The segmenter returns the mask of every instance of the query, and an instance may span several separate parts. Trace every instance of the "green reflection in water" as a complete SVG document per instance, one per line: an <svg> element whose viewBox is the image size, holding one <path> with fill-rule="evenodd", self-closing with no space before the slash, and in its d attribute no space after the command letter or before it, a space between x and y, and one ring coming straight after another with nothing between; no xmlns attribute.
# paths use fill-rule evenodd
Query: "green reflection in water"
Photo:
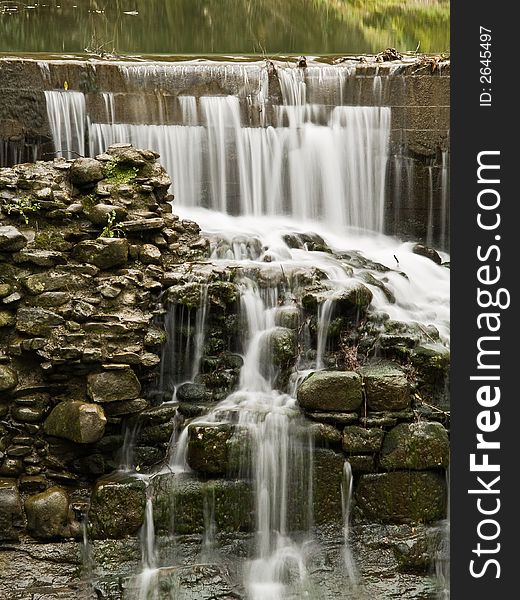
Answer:
<svg viewBox="0 0 520 600"><path fill-rule="evenodd" d="M441 52L449 50L449 0L49 0L35 1L1 0L0 5L0 52L9 53L38 52L69 53L83 52L85 48L139 54L210 54L214 53L274 55L278 53L331 54L373 53L392 45L402 51L413 51L420 44L420 52Z"/></svg>

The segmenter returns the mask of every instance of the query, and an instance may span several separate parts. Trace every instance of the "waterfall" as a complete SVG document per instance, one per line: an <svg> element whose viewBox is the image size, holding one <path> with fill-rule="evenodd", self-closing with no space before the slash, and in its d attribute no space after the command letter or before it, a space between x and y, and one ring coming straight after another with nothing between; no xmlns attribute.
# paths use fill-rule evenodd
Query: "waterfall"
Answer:
<svg viewBox="0 0 520 600"><path fill-rule="evenodd" d="M127 93L146 91L153 100L160 90L171 94L169 121L162 112L160 122L118 122L119 98L103 93L104 115L87 116L83 94L60 91L47 92L47 104L56 150L82 153L80 141L88 134L89 152L94 156L116 141L159 151L163 165L171 175L177 215L197 222L211 244L211 257L204 263L206 268L186 283L199 291L201 299L186 307L170 294L164 324L168 339L161 359L160 390L167 400L177 401L176 388L186 382L198 382L202 374L209 330L214 316L209 285L221 277L222 269L232 268L239 302L236 346L243 361L237 384L223 400L208 407L206 414L192 419L171 437L167 464L160 468L178 478L197 478L189 465L190 424L230 424L241 443L238 472L246 474L253 489L255 526L254 548L241 567L249 600L275 600L328 597L313 588L312 558L318 547L314 516L314 446L311 428L302 415L295 399L298 386L309 371L330 365L330 332L337 300L363 282L372 294L370 309L379 319L410 323L424 329L434 323L444 344L449 344L449 270L411 252L414 245L383 235L392 110L386 106L357 106L351 68L332 66L301 68L277 66L279 105L270 105L269 69L256 65L119 65ZM153 499L149 491L141 538L143 571L140 577L140 598L153 597L158 587L159 560L153 524ZM353 476L347 461L341 489L343 504L343 560L346 595L362 589L350 542L350 516ZM281 381L273 350L285 312L298 311L294 332L297 372L290 373L290 381ZM219 553L214 492L204 495L204 532L200 557L211 561ZM399 177L399 203L412 203L413 160L395 154L390 166ZM311 318L303 323L302 288L297 278L322 284L324 291ZM447 218L447 155L441 171L444 213ZM124 468L131 470L131 441L136 432L129 431L125 445ZM373 93L376 100L386 97L382 77L374 82ZM196 75L205 94L194 96L193 79Z"/></svg>
<svg viewBox="0 0 520 600"><path fill-rule="evenodd" d="M85 155L86 102L84 94L80 92L66 91L45 91L46 104L49 122L57 157L75 158Z"/></svg>

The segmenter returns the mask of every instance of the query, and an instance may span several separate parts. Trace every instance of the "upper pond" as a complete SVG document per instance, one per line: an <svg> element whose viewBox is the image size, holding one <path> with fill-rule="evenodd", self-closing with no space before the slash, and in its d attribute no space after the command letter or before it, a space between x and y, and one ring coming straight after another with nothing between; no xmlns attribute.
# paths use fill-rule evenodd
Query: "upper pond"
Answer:
<svg viewBox="0 0 520 600"><path fill-rule="evenodd" d="M388 47L395 47L401 51L444 52L449 49L449 0L112 0L58 0L28 1L15 0L0 2L0 53L81 53L86 50L149 55L154 54L263 54L271 56L281 53L329 54L374 53Z"/></svg>

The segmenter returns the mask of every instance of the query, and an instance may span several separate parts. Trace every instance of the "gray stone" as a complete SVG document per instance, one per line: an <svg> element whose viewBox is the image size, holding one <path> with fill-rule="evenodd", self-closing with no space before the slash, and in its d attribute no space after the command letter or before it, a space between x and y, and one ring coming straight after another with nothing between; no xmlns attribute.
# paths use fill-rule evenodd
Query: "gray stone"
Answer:
<svg viewBox="0 0 520 600"><path fill-rule="evenodd" d="M79 401L64 401L56 405L45 421L44 428L46 434L52 436L64 438L82 444L88 444L96 442L104 435L105 426L107 421L102 408L96 404L91 404Z"/></svg>
<svg viewBox="0 0 520 600"><path fill-rule="evenodd" d="M160 264L161 260L162 254L158 247L152 244L145 244L139 248L139 258L142 263L147 264Z"/></svg>
<svg viewBox="0 0 520 600"><path fill-rule="evenodd" d="M355 500L356 514L364 519L371 521L390 523L402 523L431 522L439 520L445 516L446 504L446 479L436 472L424 471L395 471L388 473L381 473L361 475L355 493Z"/></svg>
<svg viewBox="0 0 520 600"><path fill-rule="evenodd" d="M21 500L16 483L15 479L0 479L0 542L9 541L17 541L19 536L20 529L23 527L24 521Z"/></svg>
<svg viewBox="0 0 520 600"><path fill-rule="evenodd" d="M34 537L42 539L51 539L61 537L68 537L70 533L68 525L69 515L69 500L68 495L65 490L59 487L52 487L42 492L28 497L25 502L25 510L27 517L27 528L29 533Z"/></svg>
<svg viewBox="0 0 520 600"><path fill-rule="evenodd" d="M15 227L10 225L3 226L0 226L0 251L14 252L23 249L27 244L27 240L23 234Z"/></svg>
<svg viewBox="0 0 520 600"><path fill-rule="evenodd" d="M375 411L399 411L409 407L411 399L409 383L403 370L397 365L390 363L380 363L361 368L361 373L363 377L368 409Z"/></svg>
<svg viewBox="0 0 520 600"><path fill-rule="evenodd" d="M3 304L8 305L13 304L18 302L22 299L22 295L18 292L13 292L13 293L3 298L2 301Z"/></svg>
<svg viewBox="0 0 520 600"><path fill-rule="evenodd" d="M103 226L107 225L109 218L115 213L116 221L120 221L126 218L128 213L123 207L100 203L85 211L90 221L94 224L99 226Z"/></svg>
<svg viewBox="0 0 520 600"><path fill-rule="evenodd" d="M16 387L18 381L18 377L16 372L11 368L5 365L0 365L0 391L6 391Z"/></svg>
<svg viewBox="0 0 520 600"><path fill-rule="evenodd" d="M227 423L211 423L205 424L193 423L188 426L188 440L187 461L190 467L196 471L212 475L225 474L228 468L229 443L233 435L233 426Z"/></svg>
<svg viewBox="0 0 520 600"><path fill-rule="evenodd" d="M52 267L59 264L65 264L66 260L65 255L61 252L49 250L29 249L25 248L18 253L15 257L15 263L30 263L40 267Z"/></svg>
<svg viewBox="0 0 520 600"><path fill-rule="evenodd" d="M103 403L126 400L132 400L139 397L141 390L141 385L133 370L128 367L123 369L113 370L89 374L87 382L87 392L90 398L95 402Z"/></svg>
<svg viewBox="0 0 520 600"><path fill-rule="evenodd" d="M117 539L135 535L143 523L146 500L146 493L145 484L142 480L130 479L118 481L102 480L97 483L92 493L89 513L92 535L95 539L112 538Z"/></svg>
<svg viewBox="0 0 520 600"><path fill-rule="evenodd" d="M44 292L37 296L37 297L34 301L38 306L51 308L63 305L70 301L72 295L67 292L54 291L52 292Z"/></svg>
<svg viewBox="0 0 520 600"><path fill-rule="evenodd" d="M447 431L441 423L435 422L419 421L419 422L399 424L386 434L380 459L380 464L382 468L390 470L397 469L425 469L443 467L448 467L450 449Z"/></svg>
<svg viewBox="0 0 520 600"><path fill-rule="evenodd" d="M70 168L69 173L70 181L75 185L79 187L90 185L93 185L104 178L104 172L102 163L92 158L79 158L74 160Z"/></svg>
<svg viewBox="0 0 520 600"><path fill-rule="evenodd" d="M345 452L353 454L374 453L379 451L383 442L384 434L384 430L373 428L364 428L356 426L349 426L344 429L343 434L342 445Z"/></svg>
<svg viewBox="0 0 520 600"><path fill-rule="evenodd" d="M327 411L348 412L357 410L362 402L362 393L361 378L357 373L349 371L318 371L309 376L298 388L297 396L298 402L303 409L311 411Z"/></svg>
<svg viewBox="0 0 520 600"><path fill-rule="evenodd" d="M23 307L18 310L16 327L18 331L34 336L48 336L53 328L63 324L65 320L61 316L51 311L41 308L29 308Z"/></svg>
<svg viewBox="0 0 520 600"><path fill-rule="evenodd" d="M107 269L112 268L126 264L128 260L128 253L129 245L127 239L117 238L99 238L95 241L91 240L86 240L79 243L74 247L72 254L78 261L92 264L102 269Z"/></svg>

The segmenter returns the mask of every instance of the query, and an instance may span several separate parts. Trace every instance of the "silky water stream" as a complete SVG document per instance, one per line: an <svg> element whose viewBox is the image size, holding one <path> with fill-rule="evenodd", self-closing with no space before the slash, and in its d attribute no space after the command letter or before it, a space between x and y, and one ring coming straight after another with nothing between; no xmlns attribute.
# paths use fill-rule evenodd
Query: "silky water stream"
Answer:
<svg viewBox="0 0 520 600"><path fill-rule="evenodd" d="M231 424L239 441L235 472L251 481L254 499L254 544L240 566L243 587L249 600L328 600L327 591L319 588L308 565L320 551L315 532L313 505L313 435L295 400L297 385L310 371L327 367L328 332L337 295L361 282L372 291L370 312L397 321L414 323L426 333L433 324L443 345L449 345L449 270L412 251L413 245L384 235L385 181L389 159L391 108L333 105L310 102L312 77L306 83L297 68L278 69L283 104L275 107L271 125L245 126L242 102L237 96L179 96L181 124L115 123L114 98L104 93L107 116L106 123L94 123L86 116L84 103L78 94L47 92L47 107L56 145L70 153L83 135L82 126L88 126L89 152L95 156L113 142L132 142L136 147L156 149L173 180L174 210L181 218L196 221L210 242L211 254L202 273L232 272L239 299L240 339L235 342L243 360L237 389L189 424ZM144 523L141 534L142 572L135 580L136 596L140 600L185 597L173 591L166 595L160 584L160 571L172 566L159 552L154 527L153 478L166 473L178 478L195 477L187 463L188 426L180 426L172 438L168 463L152 474L132 473L131 431L123 463L125 472L145 480L148 491ZM183 306L169 305L164 321L169 337L161 368L162 388L173 389L171 403L175 405L178 386L196 379L201 367L209 311L208 280L200 282L200 305L194 319ZM318 275L323 285L323 300L317 308L317 335L314 343L301 326L295 371L287 382L281 375L271 350L284 312L295 311L303 326L302 295L305 281ZM350 515L352 499L352 469L346 461L341 489L343 509L343 564L333 567L343 572L345 598L364 598L363 585L350 544ZM200 561L219 561L212 493L204 497L204 530ZM340 95L333 100L340 105L349 73L325 66L320 77L335 76ZM260 74L256 102L265 107L267 75ZM193 319L195 334L190 342L179 334L186 319ZM126 78L145 77L137 67L121 67ZM381 81L374 82L374 93L381 98ZM175 536L175 510L173 506L172 532ZM183 360L167 364L180 354ZM441 576L446 578L445 556Z"/></svg>

